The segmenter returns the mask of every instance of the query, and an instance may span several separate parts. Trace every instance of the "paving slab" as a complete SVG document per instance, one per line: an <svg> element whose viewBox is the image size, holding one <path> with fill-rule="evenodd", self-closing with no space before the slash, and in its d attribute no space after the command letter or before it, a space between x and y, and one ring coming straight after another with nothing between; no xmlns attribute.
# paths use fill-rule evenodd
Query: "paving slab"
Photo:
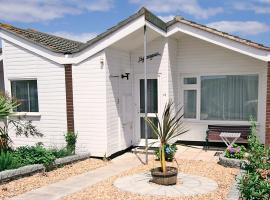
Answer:
<svg viewBox="0 0 270 200"><path fill-rule="evenodd" d="M135 155L128 152L127 154L120 158L111 161L111 163L104 167L99 168L95 170L63 180L40 188L35 190L30 191L18 196L12 198L12 200L57 200L88 187L97 183L105 179L118 174L124 171L128 170L132 168L140 165L141 163Z"/></svg>

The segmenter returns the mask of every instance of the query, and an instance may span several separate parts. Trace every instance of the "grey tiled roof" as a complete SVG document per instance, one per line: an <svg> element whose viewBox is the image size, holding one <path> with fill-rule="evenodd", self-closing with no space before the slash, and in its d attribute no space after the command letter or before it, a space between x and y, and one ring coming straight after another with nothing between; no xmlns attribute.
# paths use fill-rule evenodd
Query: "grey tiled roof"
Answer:
<svg viewBox="0 0 270 200"><path fill-rule="evenodd" d="M4 30L16 35L20 37L43 47L57 53L63 53L67 54L71 53L79 48L83 43L76 41L71 40L41 32L31 29L23 29L19 28L6 24L4 24L0 23L0 28L4 29Z"/></svg>
<svg viewBox="0 0 270 200"><path fill-rule="evenodd" d="M171 21L166 23L145 8L141 8L139 11L101 34L85 43L83 43L44 33L35 30L29 29L25 29L17 28L13 26L5 24L0 24L0 29L3 29L22 38L34 43L56 53L70 54L79 52L94 44L132 21L144 15L146 20L166 32L169 27L174 24L178 22L189 25L196 28L215 34L219 36L224 37L237 42L260 49L266 50L270 51L270 47L267 47L261 44L254 42L223 32L217 30L192 21L187 20L182 17L176 17Z"/></svg>

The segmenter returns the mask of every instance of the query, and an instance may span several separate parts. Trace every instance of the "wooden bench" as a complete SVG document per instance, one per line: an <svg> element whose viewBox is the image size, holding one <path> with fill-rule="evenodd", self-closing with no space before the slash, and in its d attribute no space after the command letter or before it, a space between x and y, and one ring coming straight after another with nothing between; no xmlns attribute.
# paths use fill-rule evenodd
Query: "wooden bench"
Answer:
<svg viewBox="0 0 270 200"><path fill-rule="evenodd" d="M208 128L206 132L206 140L205 147L208 148L209 148L209 142L223 142L223 141L220 136L221 133L241 133L241 134L240 138L235 142L237 143L246 144L248 141L248 135L249 135L251 130L251 126L249 125L208 125Z"/></svg>

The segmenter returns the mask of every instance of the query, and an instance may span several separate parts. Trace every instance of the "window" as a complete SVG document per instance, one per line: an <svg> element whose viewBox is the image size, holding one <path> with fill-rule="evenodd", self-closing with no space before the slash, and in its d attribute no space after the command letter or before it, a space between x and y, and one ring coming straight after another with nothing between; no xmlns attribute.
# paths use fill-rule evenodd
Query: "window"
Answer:
<svg viewBox="0 0 270 200"><path fill-rule="evenodd" d="M258 95L258 75L231 75L227 76L201 76L201 113L200 118L203 120L229 120L248 121L251 115L255 119L257 119Z"/></svg>
<svg viewBox="0 0 270 200"><path fill-rule="evenodd" d="M38 104L37 84L37 81L35 80L17 80L15 81L11 81L11 91L12 97L17 99L20 103L20 105L13 111L18 112L37 112L39 111Z"/></svg>
<svg viewBox="0 0 270 200"><path fill-rule="evenodd" d="M183 79L184 97L184 118L192 119L196 119L197 117L197 77L186 77Z"/></svg>
<svg viewBox="0 0 270 200"><path fill-rule="evenodd" d="M185 90L184 93L184 118L196 118L196 108L197 100L196 102L197 96L197 91L195 90Z"/></svg>
<svg viewBox="0 0 270 200"><path fill-rule="evenodd" d="M259 76L255 74L249 74L247 75L216 75L206 76L184 77L182 80L182 90L184 109L184 118L188 119L207 120L248 121L251 116L257 121L258 103Z"/></svg>

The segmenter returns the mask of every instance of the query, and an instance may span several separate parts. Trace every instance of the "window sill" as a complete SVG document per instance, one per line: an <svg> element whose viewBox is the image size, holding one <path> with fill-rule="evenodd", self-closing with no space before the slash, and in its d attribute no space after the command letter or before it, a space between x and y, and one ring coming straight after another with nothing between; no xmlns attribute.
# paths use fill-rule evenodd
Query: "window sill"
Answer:
<svg viewBox="0 0 270 200"><path fill-rule="evenodd" d="M12 113L11 116L23 116L36 117L40 117L41 115L41 113L37 112L15 112L17 113Z"/></svg>

